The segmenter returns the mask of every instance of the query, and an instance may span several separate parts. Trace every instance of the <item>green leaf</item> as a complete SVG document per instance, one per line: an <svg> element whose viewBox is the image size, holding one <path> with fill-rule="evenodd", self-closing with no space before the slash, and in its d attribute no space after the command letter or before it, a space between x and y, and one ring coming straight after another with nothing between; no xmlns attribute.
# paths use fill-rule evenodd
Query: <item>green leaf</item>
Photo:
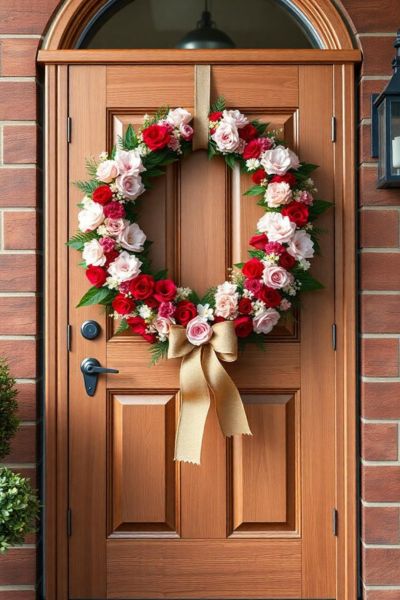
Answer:
<svg viewBox="0 0 400 600"><path fill-rule="evenodd" d="M251 196L265 195L266 188L264 186L256 185L254 186L253 186L244 193L244 195Z"/></svg>
<svg viewBox="0 0 400 600"><path fill-rule="evenodd" d="M157 281L162 280L166 278L168 274L168 270L166 269L164 269L159 271L154 275L154 279Z"/></svg>
<svg viewBox="0 0 400 600"><path fill-rule="evenodd" d="M235 166L236 162L236 160L235 155L231 154L225 154L224 157L225 161L229 168L233 170Z"/></svg>
<svg viewBox="0 0 400 600"><path fill-rule="evenodd" d="M66 245L75 249L79 251L82 251L84 247L84 244L98 237L96 231L92 231L90 232L77 232L66 244Z"/></svg>
<svg viewBox="0 0 400 600"><path fill-rule="evenodd" d="M98 161L92 157L90 157L85 160L86 169L89 175L93 178L95 178L97 173Z"/></svg>
<svg viewBox="0 0 400 600"><path fill-rule="evenodd" d="M219 96L216 101L212 104L210 108L210 112L223 112L221 111L225 110L226 106L225 100L223 96Z"/></svg>
<svg viewBox="0 0 400 600"><path fill-rule="evenodd" d="M269 123L260 122L260 121L255 120L251 122L254 127L256 128L259 135L263 135L266 131L268 127Z"/></svg>
<svg viewBox="0 0 400 600"><path fill-rule="evenodd" d="M301 164L298 170L294 173L297 179L301 181L306 180L310 177L311 173L318 168L318 165L316 165L309 163L301 163Z"/></svg>
<svg viewBox="0 0 400 600"><path fill-rule="evenodd" d="M129 329L129 325L126 320L125 318L121 319L120 323L115 333L118 334L122 333L128 330Z"/></svg>
<svg viewBox="0 0 400 600"><path fill-rule="evenodd" d="M309 207L309 214L310 220L314 220L315 219L333 205L333 203L328 201L322 200L314 200L313 205Z"/></svg>
<svg viewBox="0 0 400 600"><path fill-rule="evenodd" d="M265 254L263 250L259 250L255 249L256 250L250 250L249 249L248 254L253 258L263 259L265 256Z"/></svg>
<svg viewBox="0 0 400 600"><path fill-rule="evenodd" d="M97 304L106 304L110 303L116 294L115 292L105 287L98 288L93 286L87 291L78 303L77 307L87 306Z"/></svg>
<svg viewBox="0 0 400 600"><path fill-rule="evenodd" d="M168 340L162 342L160 341L155 343L150 346L151 360L151 365L156 365L158 361L164 358L167 358L168 352Z"/></svg>
<svg viewBox="0 0 400 600"><path fill-rule="evenodd" d="M214 285L214 287L209 288L201 299L199 303L203 305L208 304L212 307L216 306L215 305L215 297L216 289L217 289Z"/></svg>
<svg viewBox="0 0 400 600"><path fill-rule="evenodd" d="M240 263L235 263L234 266L235 267L239 269L242 269L245 263L243 262L238 262Z"/></svg>
<svg viewBox="0 0 400 600"><path fill-rule="evenodd" d="M129 124L125 133L124 140L124 145L127 151L128 150L132 150L137 147L138 144L138 140L134 129L132 125L130 124Z"/></svg>
<svg viewBox="0 0 400 600"><path fill-rule="evenodd" d="M300 292L305 292L323 289L324 287L319 281L312 277L308 271L303 271L299 269L295 269L293 272L296 278L301 284Z"/></svg>
<svg viewBox="0 0 400 600"><path fill-rule="evenodd" d="M74 185L81 191L86 195L91 196L96 188L102 184L97 180L91 180L89 181L78 181L74 182Z"/></svg>

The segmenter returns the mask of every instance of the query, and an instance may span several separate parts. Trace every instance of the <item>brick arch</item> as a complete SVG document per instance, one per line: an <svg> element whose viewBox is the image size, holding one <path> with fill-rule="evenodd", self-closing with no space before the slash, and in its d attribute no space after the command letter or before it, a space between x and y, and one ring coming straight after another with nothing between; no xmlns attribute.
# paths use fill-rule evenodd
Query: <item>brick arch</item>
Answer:
<svg viewBox="0 0 400 600"><path fill-rule="evenodd" d="M299 17L320 40L321 49L339 50L354 49L354 44L345 19L336 7L332 0L280 0L300 16ZM55 14L48 25L47 31L42 46L43 50L73 49L75 44L84 28L97 13L106 6L109 0L66 0Z"/></svg>

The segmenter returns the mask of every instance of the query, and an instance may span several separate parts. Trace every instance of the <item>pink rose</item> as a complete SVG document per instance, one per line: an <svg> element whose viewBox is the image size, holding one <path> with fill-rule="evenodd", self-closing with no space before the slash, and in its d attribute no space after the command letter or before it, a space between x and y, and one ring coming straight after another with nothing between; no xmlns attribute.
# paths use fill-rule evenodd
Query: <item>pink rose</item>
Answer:
<svg viewBox="0 0 400 600"><path fill-rule="evenodd" d="M115 237L119 236L119 234L123 231L126 226L127 222L123 219L117 219L109 218L104 221L104 224L108 235Z"/></svg>
<svg viewBox="0 0 400 600"><path fill-rule="evenodd" d="M225 319L236 316L237 312L237 307L238 303L237 294L216 294L215 298L216 304L215 315L222 317Z"/></svg>
<svg viewBox="0 0 400 600"><path fill-rule="evenodd" d="M287 250L289 254L295 258L296 260L300 260L314 257L314 244L311 238L307 232L303 230L297 230L290 242Z"/></svg>
<svg viewBox="0 0 400 600"><path fill-rule="evenodd" d="M296 229L296 224L291 221L288 216L283 216L277 212L268 212L260 218L257 224L258 231L266 233L269 241L271 242L288 243L292 238Z"/></svg>
<svg viewBox="0 0 400 600"><path fill-rule="evenodd" d="M261 163L268 175L269 174L283 175L290 169L298 169L300 165L299 159L295 153L289 149L282 146L278 146L274 148L266 151L261 158Z"/></svg>
<svg viewBox="0 0 400 600"><path fill-rule="evenodd" d="M312 205L314 200L313 197L308 191L304 190L295 195L295 199L296 201L301 202L308 206Z"/></svg>
<svg viewBox="0 0 400 600"><path fill-rule="evenodd" d="M199 346L206 343L212 338L213 332L211 327L204 318L198 316L189 321L186 330L186 334L189 341L192 345Z"/></svg>
<svg viewBox="0 0 400 600"><path fill-rule="evenodd" d="M290 186L285 182L281 182L277 183L270 183L267 188L265 196L265 200L267 204L270 208L275 208L279 206L288 204L292 199L292 192Z"/></svg>
<svg viewBox="0 0 400 600"><path fill-rule="evenodd" d="M280 315L278 311L272 308L268 308L259 313L256 317L253 318L253 328L256 333L261 334L259 333L267 334L273 329L280 319Z"/></svg>
<svg viewBox="0 0 400 600"><path fill-rule="evenodd" d="M105 160L99 164L97 168L96 175L97 179L105 183L110 183L118 176L119 172L118 166L115 160Z"/></svg>
<svg viewBox="0 0 400 600"><path fill-rule="evenodd" d="M116 153L115 159L120 175L130 175L134 177L138 177L140 173L146 170L144 166L140 155L138 149L128 151L120 150L119 149Z"/></svg>
<svg viewBox="0 0 400 600"><path fill-rule="evenodd" d="M126 199L133 200L142 194L145 190L141 177L138 175L123 174L118 177L116 181L117 189Z"/></svg>
<svg viewBox="0 0 400 600"><path fill-rule="evenodd" d="M216 130L212 135L212 138L215 142L219 151L223 153L232 153L236 151L241 144L241 139L239 136L238 130L235 124L232 122L221 121Z"/></svg>
<svg viewBox="0 0 400 600"><path fill-rule="evenodd" d="M193 135L194 132L192 127L188 124L184 123L182 123L179 128L180 133L184 140L188 141L192 139Z"/></svg>
<svg viewBox="0 0 400 600"><path fill-rule="evenodd" d="M271 288L276 289L280 289L285 287L292 283L292 278L289 272L282 267L278 266L266 266L263 273L263 280L265 285Z"/></svg>
<svg viewBox="0 0 400 600"><path fill-rule="evenodd" d="M112 278L113 278L119 283L130 280L136 277L140 272L140 268L142 264L140 260L134 255L130 255L124 250L108 268L108 271Z"/></svg>
<svg viewBox="0 0 400 600"><path fill-rule="evenodd" d="M222 117L225 122L232 123L239 129L245 127L249 122L247 117L242 113L238 109L233 110L223 110Z"/></svg>
<svg viewBox="0 0 400 600"><path fill-rule="evenodd" d="M153 321L152 325L154 326L160 337L160 338L164 339L168 336L170 328L171 322L169 319L161 316L159 316Z"/></svg>

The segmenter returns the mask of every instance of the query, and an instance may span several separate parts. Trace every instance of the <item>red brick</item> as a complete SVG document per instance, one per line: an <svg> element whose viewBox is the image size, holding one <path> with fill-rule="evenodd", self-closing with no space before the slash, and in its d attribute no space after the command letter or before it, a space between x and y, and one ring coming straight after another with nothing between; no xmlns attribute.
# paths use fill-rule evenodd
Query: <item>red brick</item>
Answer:
<svg viewBox="0 0 400 600"><path fill-rule="evenodd" d="M6 357L9 363L12 375L17 378L34 378L36 375L36 344L35 340L0 340L0 356Z"/></svg>
<svg viewBox="0 0 400 600"><path fill-rule="evenodd" d="M391 66L395 53L393 45L394 41L394 37L382 36L373 36L369 37L363 37L360 39L363 53L362 72L363 75L392 75L392 68Z"/></svg>
<svg viewBox="0 0 400 600"><path fill-rule="evenodd" d="M374 253L364 252L361 256L361 290L381 290L396 291L400 290L400 254L390 253Z"/></svg>
<svg viewBox="0 0 400 600"><path fill-rule="evenodd" d="M17 394L18 411L18 415L21 420L25 420L32 421L36 419L37 413L37 388L35 383L21 383L17 385L18 396Z"/></svg>
<svg viewBox="0 0 400 600"><path fill-rule="evenodd" d="M35 297L0 297L0 312L1 316L0 323L0 335L33 335L37 333L37 303Z"/></svg>
<svg viewBox="0 0 400 600"><path fill-rule="evenodd" d="M361 331L364 333L396 333L400 332L400 295L377 295L363 295L361 298Z"/></svg>
<svg viewBox="0 0 400 600"><path fill-rule="evenodd" d="M398 502L400 497L400 467L396 466L364 466L362 470L362 498L369 502Z"/></svg>
<svg viewBox="0 0 400 600"><path fill-rule="evenodd" d="M365 460L374 461L396 461L398 457L398 429L397 424L387 423L378 424L372 423L363 423L362 428L362 455Z"/></svg>
<svg viewBox="0 0 400 600"><path fill-rule="evenodd" d="M362 513L363 533L362 537L364 542L368 544L397 544L400 540L400 510L396 507L364 507Z"/></svg>
<svg viewBox="0 0 400 600"><path fill-rule="evenodd" d="M17 39L7 38L0 40L0 57L1 65L0 72L1 76L35 76L36 72L36 56L38 45L38 39L31 39L27 38Z"/></svg>
<svg viewBox="0 0 400 600"><path fill-rule="evenodd" d="M9 463L34 463L36 459L36 426L32 425L22 425L19 428L15 436L11 442L11 451L5 460Z"/></svg>
<svg viewBox="0 0 400 600"><path fill-rule="evenodd" d="M394 382L383 382L377 383L369 382L367 383L363 382L361 390L362 416L368 419L400 419L400 383Z"/></svg>
<svg viewBox="0 0 400 600"><path fill-rule="evenodd" d="M34 207L37 202L37 171L33 168L20 169L20 168L13 169L4 168L0 170L0 207Z"/></svg>
<svg viewBox="0 0 400 600"><path fill-rule="evenodd" d="M394 23L398 23L400 16L398 0L342 0L342 3L347 10L356 30L361 33L372 32L392 32L395 27Z"/></svg>
<svg viewBox="0 0 400 600"><path fill-rule="evenodd" d="M371 95L381 93L388 83L388 80L383 79L373 80L368 80L362 79L359 86L359 97L360 101L359 110L359 118L362 119L371 118Z"/></svg>
<svg viewBox="0 0 400 600"><path fill-rule="evenodd" d="M400 193L398 189L376 189L377 173L377 169L373 167L361 167L359 171L359 188L360 192L359 197L359 201L360 205L385 206L400 206Z"/></svg>
<svg viewBox="0 0 400 600"><path fill-rule="evenodd" d="M24 82L14 82L2 81L0 84L0 120L35 120L37 115L37 108L36 85L34 81Z"/></svg>
<svg viewBox="0 0 400 600"><path fill-rule="evenodd" d="M3 158L5 163L15 163L20 164L33 163L37 163L37 127L34 125L27 125L25 126L4 126L3 133Z"/></svg>
<svg viewBox="0 0 400 600"><path fill-rule="evenodd" d="M360 243L361 247L374 247L376 248L399 247L399 213L395 210L363 210L360 215L361 229Z"/></svg>
<svg viewBox="0 0 400 600"><path fill-rule="evenodd" d="M36 595L34 591L14 591L10 590L8 591L0 591L0 600L35 600Z"/></svg>
<svg viewBox="0 0 400 600"><path fill-rule="evenodd" d="M362 339L362 353L361 366L362 374L369 377L397 377L399 374L399 340L395 339Z"/></svg>
<svg viewBox="0 0 400 600"><path fill-rule="evenodd" d="M363 563L364 583L367 585L396 585L400 584L400 549L368 548L364 549L363 555L364 557Z"/></svg>
<svg viewBox="0 0 400 600"><path fill-rule="evenodd" d="M28 292L35 292L37 287L36 276L36 265L37 259L36 255L20 255L4 254L0 256L0 291L13 292L13 291Z"/></svg>
<svg viewBox="0 0 400 600"><path fill-rule="evenodd" d="M32 211L26 212L10 212L12 211L3 213L4 248L10 250L18 250L22 249L29 250L34 250L37 245L37 230L36 213Z"/></svg>
<svg viewBox="0 0 400 600"><path fill-rule="evenodd" d="M59 3L59 0L2 0L0 4L0 33L5 33L10 34L14 33L21 34L42 34L45 27L51 17L52 13Z"/></svg>
<svg viewBox="0 0 400 600"><path fill-rule="evenodd" d="M378 158L371 158L371 126L368 124L362 124L359 128L359 156L358 163L369 162L377 162Z"/></svg>
<svg viewBox="0 0 400 600"><path fill-rule="evenodd" d="M368 590L364 596L365 600L400 600L400 590L385 590Z"/></svg>
<svg viewBox="0 0 400 600"><path fill-rule="evenodd" d="M35 584L36 574L36 550L33 548L27 548L22 547L9 549L5 554L0 555L0 585L31 585Z"/></svg>

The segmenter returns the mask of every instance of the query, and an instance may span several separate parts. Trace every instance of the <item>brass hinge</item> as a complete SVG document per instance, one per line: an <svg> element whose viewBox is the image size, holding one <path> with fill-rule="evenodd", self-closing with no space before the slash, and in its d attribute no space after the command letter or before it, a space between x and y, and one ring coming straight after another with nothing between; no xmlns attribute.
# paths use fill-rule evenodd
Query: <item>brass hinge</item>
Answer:
<svg viewBox="0 0 400 600"><path fill-rule="evenodd" d="M333 535L336 536L338 535L338 512L336 508L333 508L332 511L332 527Z"/></svg>
<svg viewBox="0 0 400 600"><path fill-rule="evenodd" d="M332 116L331 127L331 139L332 143L335 143L336 141L336 134L337 124L336 117L334 116Z"/></svg>
<svg viewBox="0 0 400 600"><path fill-rule="evenodd" d="M68 508L67 513L67 533L68 537L71 537L72 533L72 512L70 508Z"/></svg>
<svg viewBox="0 0 400 600"><path fill-rule="evenodd" d="M332 333L331 337L332 343L332 348L335 352L336 351L337 345L337 327L335 323L333 323L332 326Z"/></svg>
<svg viewBox="0 0 400 600"><path fill-rule="evenodd" d="M72 326L69 324L67 324L66 340L67 348L67 352L70 352L71 350L72 329Z"/></svg>
<svg viewBox="0 0 400 600"><path fill-rule="evenodd" d="M71 143L72 127L72 121L71 117L68 116L67 118L66 133L67 139L67 143Z"/></svg>

